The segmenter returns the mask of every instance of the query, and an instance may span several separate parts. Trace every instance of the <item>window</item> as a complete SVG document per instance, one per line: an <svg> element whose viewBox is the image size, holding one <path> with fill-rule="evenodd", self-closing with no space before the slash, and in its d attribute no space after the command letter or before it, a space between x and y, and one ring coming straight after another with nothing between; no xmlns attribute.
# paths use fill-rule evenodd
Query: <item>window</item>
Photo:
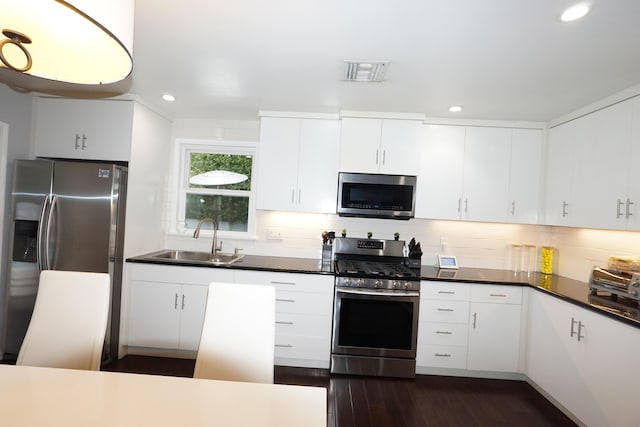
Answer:
<svg viewBox="0 0 640 427"><path fill-rule="evenodd" d="M244 143L231 145L223 143L179 141L180 161L180 183L177 216L177 231L188 232L194 230L201 219L209 217L216 220L220 231L231 235L254 234L254 217L252 179L254 175L255 145ZM202 229L212 229L211 223L204 223Z"/></svg>

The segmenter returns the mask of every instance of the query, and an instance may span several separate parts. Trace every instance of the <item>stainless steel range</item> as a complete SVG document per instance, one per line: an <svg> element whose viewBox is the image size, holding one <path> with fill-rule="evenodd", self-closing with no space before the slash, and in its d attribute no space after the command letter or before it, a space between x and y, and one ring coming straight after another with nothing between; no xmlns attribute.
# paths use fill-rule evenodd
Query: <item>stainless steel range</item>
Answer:
<svg viewBox="0 0 640 427"><path fill-rule="evenodd" d="M418 274L404 265L404 241L345 238L336 238L334 245L334 258L336 275L331 362L331 373L402 377L414 377L418 321L420 283Z"/></svg>

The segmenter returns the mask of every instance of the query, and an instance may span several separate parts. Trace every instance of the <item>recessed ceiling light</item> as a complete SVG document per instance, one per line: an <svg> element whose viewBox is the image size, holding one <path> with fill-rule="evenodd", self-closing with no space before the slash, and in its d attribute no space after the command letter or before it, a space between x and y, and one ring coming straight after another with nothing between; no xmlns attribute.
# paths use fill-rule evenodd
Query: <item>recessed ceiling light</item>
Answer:
<svg viewBox="0 0 640 427"><path fill-rule="evenodd" d="M175 101L175 97L173 95L169 94L163 94L162 97L162 99L166 101L171 102Z"/></svg>
<svg viewBox="0 0 640 427"><path fill-rule="evenodd" d="M459 105L452 105L454 106L450 106L448 110L451 112L461 112L463 108L463 106Z"/></svg>
<svg viewBox="0 0 640 427"><path fill-rule="evenodd" d="M383 80L387 68L389 64L389 61L357 61L345 60L345 69L344 80L348 81L367 82L378 82Z"/></svg>
<svg viewBox="0 0 640 427"><path fill-rule="evenodd" d="M583 17L589 13L592 4L586 3L579 3L570 7L563 12L560 18L562 22L569 22L577 20Z"/></svg>

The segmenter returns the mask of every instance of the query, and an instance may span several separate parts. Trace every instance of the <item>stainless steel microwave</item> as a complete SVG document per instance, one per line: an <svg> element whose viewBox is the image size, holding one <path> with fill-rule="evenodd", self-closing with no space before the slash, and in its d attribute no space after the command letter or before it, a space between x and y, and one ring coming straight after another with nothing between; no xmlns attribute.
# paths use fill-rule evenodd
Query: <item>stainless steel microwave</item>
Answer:
<svg viewBox="0 0 640 427"><path fill-rule="evenodd" d="M357 173L340 172L338 179L338 190L337 213L341 216L398 219L407 220L414 217L415 213L416 184L417 180L416 176Z"/></svg>

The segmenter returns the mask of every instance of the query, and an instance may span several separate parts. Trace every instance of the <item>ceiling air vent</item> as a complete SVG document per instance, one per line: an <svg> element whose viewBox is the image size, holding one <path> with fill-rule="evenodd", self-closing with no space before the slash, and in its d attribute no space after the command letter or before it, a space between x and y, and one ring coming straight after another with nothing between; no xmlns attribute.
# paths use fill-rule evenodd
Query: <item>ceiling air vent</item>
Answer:
<svg viewBox="0 0 640 427"><path fill-rule="evenodd" d="M378 82L383 80L385 73L390 61L371 61L367 62L355 61L350 61L348 60L344 62L346 63L344 80L348 81L367 82Z"/></svg>

